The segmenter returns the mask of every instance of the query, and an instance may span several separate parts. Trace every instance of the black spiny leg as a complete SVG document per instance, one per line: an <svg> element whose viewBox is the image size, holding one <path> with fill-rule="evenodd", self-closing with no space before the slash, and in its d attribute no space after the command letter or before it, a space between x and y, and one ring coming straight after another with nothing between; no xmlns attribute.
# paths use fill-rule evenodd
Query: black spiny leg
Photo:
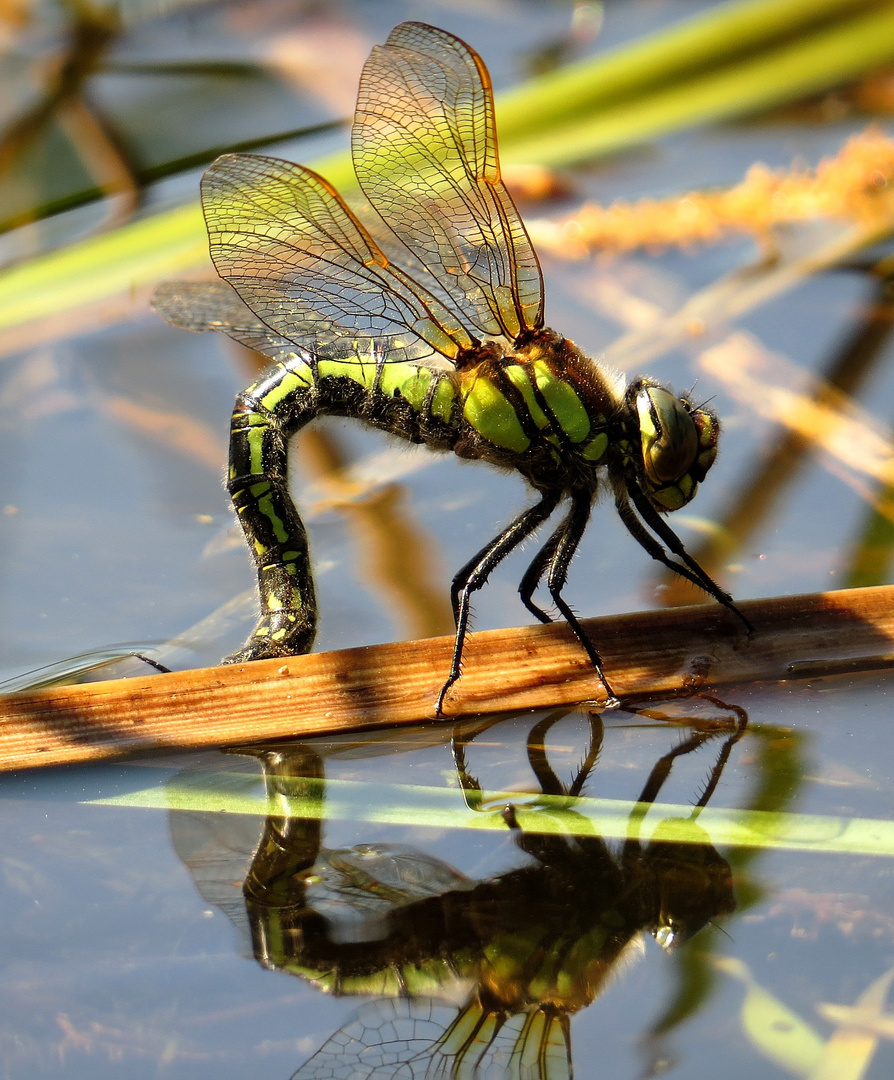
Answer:
<svg viewBox="0 0 894 1080"><path fill-rule="evenodd" d="M604 735L604 727L600 714L594 711L587 712L590 736L587 752L570 786L560 781L549 762L546 751L546 737L553 726L568 715L567 709L560 709L544 717L531 729L527 741L527 755L530 766L544 794L575 797L579 796L600 754Z"/></svg>
<svg viewBox="0 0 894 1080"><path fill-rule="evenodd" d="M451 598L456 624L456 632L453 659L449 675L438 696L436 707L436 715L443 715L443 704L447 693L460 676L463 650L468 627L472 594L484 585L493 569L516 547L535 531L554 511L561 497L561 492L547 491L542 493L540 501L525 511L474 556L455 576L451 588Z"/></svg>
<svg viewBox="0 0 894 1080"><path fill-rule="evenodd" d="M738 617L750 634L755 628L734 603L731 596L718 585L687 552L683 544L633 481L627 481L627 493L646 525L651 528L681 562L671 559L661 545L646 530L643 524L636 516L629 502L622 491L616 491L616 508L627 530L646 552L663 565L699 587Z"/></svg>
<svg viewBox="0 0 894 1080"><path fill-rule="evenodd" d="M553 622L553 618L533 601L533 596L549 566L553 557L564 527L564 521L552 534L537 554L525 572L519 585L518 592L524 606L541 622L547 624Z"/></svg>
<svg viewBox="0 0 894 1080"><path fill-rule="evenodd" d="M601 707L616 708L620 703L604 673L600 656L572 610L561 595L567 581L568 569L589 521L593 497L588 492L574 492L571 496L571 508L554 536L555 544L552 537L545 548L552 548L548 566L547 588L560 613L586 653L607 694L607 698ZM538 580L543 571L537 566Z"/></svg>

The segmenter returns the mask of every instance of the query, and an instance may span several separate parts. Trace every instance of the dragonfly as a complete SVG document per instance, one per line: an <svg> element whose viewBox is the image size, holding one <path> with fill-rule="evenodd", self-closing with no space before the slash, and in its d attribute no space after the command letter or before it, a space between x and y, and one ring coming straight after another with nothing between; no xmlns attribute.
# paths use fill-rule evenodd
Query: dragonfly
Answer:
<svg viewBox="0 0 894 1080"><path fill-rule="evenodd" d="M270 358L271 367L237 398L232 422L227 486L257 568L261 616L245 645L222 662L237 663L309 652L315 637L318 615L307 533L288 489L288 441L298 430L323 414L349 417L412 442L522 474L537 498L460 568L452 581L451 598L456 630L451 668L435 704L438 716L461 672L473 597L500 563L560 510L560 517L520 579L519 594L525 608L544 624L555 618L534 599L543 584L606 689L605 708L619 705L597 649L563 595L570 566L599 495L608 490L629 533L650 556L705 591L752 629L731 598L688 553L664 516L690 502L716 457L720 426L715 411L644 377L627 382L545 324L541 265L500 172L490 76L479 54L453 34L419 22L405 22L372 52L362 72L352 132L352 165L369 208L355 212L324 178L305 167L269 156L230 154L217 158L202 178L202 201L217 282L166 282L155 292L153 307L172 324L193 331L217 330Z"/></svg>

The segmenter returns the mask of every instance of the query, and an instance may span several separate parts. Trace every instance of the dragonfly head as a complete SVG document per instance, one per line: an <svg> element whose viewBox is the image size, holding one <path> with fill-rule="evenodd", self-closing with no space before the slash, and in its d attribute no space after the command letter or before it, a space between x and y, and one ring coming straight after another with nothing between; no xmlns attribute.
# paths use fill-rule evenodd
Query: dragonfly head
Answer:
<svg viewBox="0 0 894 1080"><path fill-rule="evenodd" d="M667 389L648 380L637 380L628 388L628 398L635 411L639 427L645 493L658 510L665 512L678 509L690 502L716 457L720 423L713 411L706 408L694 408L688 396L677 396Z"/></svg>

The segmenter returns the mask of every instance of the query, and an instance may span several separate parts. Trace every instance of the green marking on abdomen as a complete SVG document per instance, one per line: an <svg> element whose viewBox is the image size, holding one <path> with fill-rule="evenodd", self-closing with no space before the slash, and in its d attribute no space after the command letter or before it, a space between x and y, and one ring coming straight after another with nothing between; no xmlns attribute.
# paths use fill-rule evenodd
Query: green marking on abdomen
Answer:
<svg viewBox="0 0 894 1080"><path fill-rule="evenodd" d="M407 364L392 364L384 366L379 383L379 389L389 397L402 397L415 411L421 411L431 384L433 374L429 369Z"/></svg>
<svg viewBox="0 0 894 1080"><path fill-rule="evenodd" d="M432 415L447 423L451 421L456 392L456 388L450 378L445 375L440 377L432 398L430 409Z"/></svg>
<svg viewBox="0 0 894 1080"><path fill-rule="evenodd" d="M301 369L289 368L283 368L281 377L273 388L266 392L259 400L260 404L269 411L274 411L286 397L298 392L310 389L314 384L313 372L309 365L302 365Z"/></svg>
<svg viewBox="0 0 894 1080"><path fill-rule="evenodd" d="M258 510L265 516L272 526L274 534L278 542L283 543L289 539L289 534L282 520L276 513L273 500L270 495L266 495L257 501Z"/></svg>
<svg viewBox="0 0 894 1080"><path fill-rule="evenodd" d="M317 368L320 378L347 378L368 389L374 389L379 368L374 362L364 360L359 357L339 360L320 359L317 364Z"/></svg>
<svg viewBox="0 0 894 1080"><path fill-rule="evenodd" d="M264 438L271 426L266 418L256 413L247 413L248 426L242 430L249 447L249 466L252 475L263 476L266 471L264 461Z"/></svg>

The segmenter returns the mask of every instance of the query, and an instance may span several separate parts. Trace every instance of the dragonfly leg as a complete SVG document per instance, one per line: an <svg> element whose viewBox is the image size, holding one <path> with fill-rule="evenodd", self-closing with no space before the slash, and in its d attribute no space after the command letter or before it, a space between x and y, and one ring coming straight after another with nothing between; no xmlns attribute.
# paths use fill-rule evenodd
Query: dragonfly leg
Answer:
<svg viewBox="0 0 894 1080"><path fill-rule="evenodd" d="M560 720L569 714L568 709L559 709L540 720L530 731L527 742L527 755L530 766L544 794L550 794L560 796L579 796L600 754L604 735L604 727L600 713L593 711L587 712L590 734L588 749L570 786L559 780L548 760L546 749L546 737L550 729Z"/></svg>
<svg viewBox="0 0 894 1080"><path fill-rule="evenodd" d="M600 656L581 625L577 617L561 595L567 580L568 569L589 521L593 497L588 492L574 492L571 499L571 507L568 514L557 531L557 538L548 565L547 588L560 613L584 650L606 691L607 699L602 707L609 708L617 707L620 703L604 673ZM547 546L552 545L552 537Z"/></svg>
<svg viewBox="0 0 894 1080"><path fill-rule="evenodd" d="M626 496L623 491L616 490L616 508L627 530L646 552L663 565L696 585L738 617L750 634L755 629L750 622L735 605L731 596L718 585L688 553L682 543L634 482L628 481ZM672 560L658 541L649 534L645 526L649 527L680 561ZM630 499L644 521L637 519Z"/></svg>
<svg viewBox="0 0 894 1080"><path fill-rule="evenodd" d="M523 604L538 620L544 623L551 623L554 619L533 601L533 594L538 587L553 557L564 527L564 522L553 533L534 558L522 578L518 591Z"/></svg>
<svg viewBox="0 0 894 1080"><path fill-rule="evenodd" d="M516 547L535 531L552 514L561 498L561 491L546 491L541 494L540 501L525 511L466 563L453 579L451 590L451 598L456 624L456 632L452 664L448 677L438 696L436 707L436 715L443 715L443 706L446 695L460 676L463 650L469 622L472 594L484 585L493 569Z"/></svg>

